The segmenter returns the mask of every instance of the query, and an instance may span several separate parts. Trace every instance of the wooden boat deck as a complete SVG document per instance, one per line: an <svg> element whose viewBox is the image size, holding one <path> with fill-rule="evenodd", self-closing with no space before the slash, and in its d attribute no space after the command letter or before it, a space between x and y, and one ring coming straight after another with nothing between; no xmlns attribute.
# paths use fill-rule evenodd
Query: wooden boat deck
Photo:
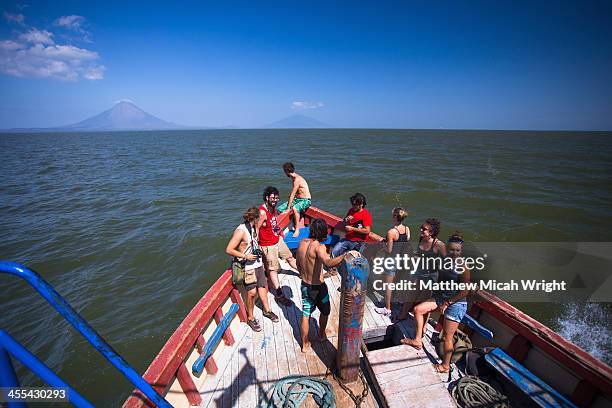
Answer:
<svg viewBox="0 0 612 408"><path fill-rule="evenodd" d="M336 290L340 285L339 275L326 279L330 293L331 313L328 325L328 341L321 343L312 342L312 351L302 354L300 347L299 322L301 318L301 305L300 280L297 272L285 269L279 276L285 294L291 297L293 304L286 306L277 304L269 294L270 308L280 317L280 322L274 323L262 316L262 310L256 304L255 315L264 329L260 332L254 332L245 324L240 324L239 329L234 332L235 344L223 351L217 360L219 371L215 376L207 376L199 390L202 400L201 407L253 407L269 399L274 382L289 375L307 375L326 378L335 387L337 407L351 407L355 404L328 372L328 368L333 363L336 350L340 293ZM417 399L406 397L405 390L413 390L442 406L455 406L447 391L448 374L438 375L433 369L429 355L435 352L429 342L432 332L430 326L425 343L426 351L417 352L408 346L400 346L406 359L405 365L400 362L384 364L384 353L386 349L372 351L372 370L382 382L381 387L387 397L397 393L392 390L401 390L403 394L387 398L388 402L405 400L412 402L409 406L420 406ZM389 318L376 313L372 301L368 299L364 316L364 331L386 327L392 324ZM414 334L411 321L404 321L397 325L395 342L399 342L399 337ZM378 403L373 396L373 388L378 385L370 384L367 398L362 407L379 407ZM418 390L417 380L427 371L427 388ZM349 385L355 395L360 395L362 390L361 381ZM404 380L403 386L396 381L384 382L387 377L391 378L400 375ZM305 406L310 407L318 406L308 397ZM311 318L318 321L319 313L318 309ZM311 337L315 334L314 325L311 319Z"/></svg>

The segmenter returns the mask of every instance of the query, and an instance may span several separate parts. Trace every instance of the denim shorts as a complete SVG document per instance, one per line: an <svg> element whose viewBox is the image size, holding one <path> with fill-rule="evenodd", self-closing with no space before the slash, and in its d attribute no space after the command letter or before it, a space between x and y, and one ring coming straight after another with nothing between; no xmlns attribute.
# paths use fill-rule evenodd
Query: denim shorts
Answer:
<svg viewBox="0 0 612 408"><path fill-rule="evenodd" d="M447 307L444 313L445 318L455 322L460 323L463 318L467 312L467 301L463 300L451 304ZM440 306L445 300L437 297L435 300L437 305Z"/></svg>

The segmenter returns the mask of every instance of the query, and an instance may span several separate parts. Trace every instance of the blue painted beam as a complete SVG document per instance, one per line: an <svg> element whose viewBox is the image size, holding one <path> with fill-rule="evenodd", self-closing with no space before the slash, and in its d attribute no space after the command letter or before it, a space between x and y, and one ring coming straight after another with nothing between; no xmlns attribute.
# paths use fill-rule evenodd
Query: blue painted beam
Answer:
<svg viewBox="0 0 612 408"><path fill-rule="evenodd" d="M7 349L7 351L49 385L55 388L62 388L66 389L68 399L76 406L80 408L94 408L94 406L76 391L36 357L32 354L3 330L0 330L0 348L5 354ZM3 374L1 387L13 387L18 386L18 382L15 386L9 382L5 383ZM13 403L9 407L25 407L25 404Z"/></svg>
<svg viewBox="0 0 612 408"><path fill-rule="evenodd" d="M199 357L192 365L192 373L199 378L202 372L207 359L211 356L219 343L224 333L231 323L239 308L237 304L233 303L220 321L208 340L206 342Z"/></svg>
<svg viewBox="0 0 612 408"><path fill-rule="evenodd" d="M485 361L506 378L512 382L533 401L540 407L549 408L577 408L572 402L511 357L499 348L497 348L485 355Z"/></svg>
<svg viewBox="0 0 612 408"><path fill-rule="evenodd" d="M461 322L461 323L466 324L471 328L476 331L484 337L488 339L493 339L494 335L492 331L482 325L476 320L471 316L466 313Z"/></svg>
<svg viewBox="0 0 612 408"><path fill-rule="evenodd" d="M4 332L0 329L0 387L7 388L19 388L20 385L17 377L9 354L6 349L1 340ZM13 402L9 404L9 408L27 408L26 404L22 402Z"/></svg>
<svg viewBox="0 0 612 408"><path fill-rule="evenodd" d="M21 278L27 282L52 306L97 350L119 371L147 397L157 405L163 408L172 408L172 406L161 396L115 351L112 348L63 298L59 293L36 272L20 264L12 262L0 261L0 273L7 273Z"/></svg>

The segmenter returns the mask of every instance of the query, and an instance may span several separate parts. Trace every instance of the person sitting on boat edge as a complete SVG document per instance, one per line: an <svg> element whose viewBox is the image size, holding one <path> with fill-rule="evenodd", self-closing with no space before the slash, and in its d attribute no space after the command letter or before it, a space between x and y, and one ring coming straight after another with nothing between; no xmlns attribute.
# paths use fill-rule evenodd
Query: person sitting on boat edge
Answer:
<svg viewBox="0 0 612 408"><path fill-rule="evenodd" d="M398 255L402 256L405 254L412 255L412 249L410 243L410 229L402 223L408 214L406 210L400 207L397 207L392 209L392 221L394 226L388 230L385 240L382 242L387 257L394 258ZM385 301L384 306L375 308L377 313L387 316L391 316L391 303L392 291L388 286L385 291ZM389 283L393 282L396 274L395 266L385 270L383 278L384 283Z"/></svg>
<svg viewBox="0 0 612 408"><path fill-rule="evenodd" d="M257 240L258 233L256 226L260 216L259 211L257 207L251 207L245 211L243 217L245 221L236 228L226 248L226 253L234 258L234 262L242 262L244 265L244 284L246 292L246 300L247 323L251 329L257 332L261 331L262 329L258 320L254 318L254 308L255 294L258 294L263 306L263 316L268 318L275 323L279 321L278 316L271 311L268 302L268 291L262 258Z"/></svg>
<svg viewBox="0 0 612 408"><path fill-rule="evenodd" d="M320 311L318 341L324 341L327 337L326 328L330 311L330 300L327 285L324 281L322 266L332 267L342 263L343 255L331 259L327 253L326 246L320 242L327 240L328 226L324 219L316 218L311 221L309 228L309 237L301 241L296 254L298 270L301 278L302 312L303 313L300 327L302 343L302 352L306 352L310 349L309 330L309 323L311 314L318 307Z"/></svg>
<svg viewBox="0 0 612 408"><path fill-rule="evenodd" d="M292 162L283 163L283 170L286 176L292 178L293 182L293 187L288 201L278 206L278 212L281 213L293 211L294 221L294 228L293 237L299 237L300 221L300 213L306 211L311 205L311 194L307 182L302 176L295 172L295 168Z"/></svg>
<svg viewBox="0 0 612 408"><path fill-rule="evenodd" d="M346 235L332 248L332 257L336 257L343 254L348 251L352 250L361 251L366 240L371 230L372 224L372 217L370 212L365 208L367 204L366 197L362 194L357 192L349 198L352 206L348 211L343 221L345 227Z"/></svg>
<svg viewBox="0 0 612 408"><path fill-rule="evenodd" d="M415 320L417 315L422 316L436 309L444 316L443 330L441 340L443 344L444 355L442 359L442 364L438 364L434 366L437 371L441 373L449 372L451 360L454 348L453 345L453 337L461 321L467 312L467 302L466 298L470 290L454 290L450 289L437 291L433 292L433 297L415 307ZM440 282L445 282L470 283L470 269L466 266L461 257L464 240L461 233L457 232L448 238L448 251L449 257L453 260L451 268L442 268L440 272ZM418 333L415 339L402 339L401 343L410 345L418 349L422 348L422 340Z"/></svg>
<svg viewBox="0 0 612 408"><path fill-rule="evenodd" d="M421 288L420 281L438 281L438 271L441 267L442 262L442 258L446 256L446 248L444 242L437 238L440 231L441 225L440 221L435 218L427 218L420 228L420 234L419 243L415 251L415 256L420 259L416 271L411 271L410 279L417 283L417 290L404 290L399 296L401 302L403 303L401 311L397 319L398 321L406 319L410 310L418 304L430 298L432 291Z"/></svg>
<svg viewBox="0 0 612 408"><path fill-rule="evenodd" d="M279 283L278 274L280 267L279 259L283 259L287 261L292 268L297 269L294 256L285 243L282 235L282 231L278 224L277 219L278 212L276 206L279 199L279 192L277 188L270 186L264 190L263 195L264 203L259 207L260 217L258 226L259 230L259 244L263 253L264 266L267 274L270 290L273 294L277 302L287 305L292 302L283 293Z"/></svg>

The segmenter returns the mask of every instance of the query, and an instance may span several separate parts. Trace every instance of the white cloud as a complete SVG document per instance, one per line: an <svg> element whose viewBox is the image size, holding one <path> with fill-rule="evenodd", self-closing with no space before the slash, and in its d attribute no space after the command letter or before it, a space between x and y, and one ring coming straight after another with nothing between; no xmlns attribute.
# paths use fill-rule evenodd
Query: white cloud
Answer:
<svg viewBox="0 0 612 408"><path fill-rule="evenodd" d="M301 110L316 109L324 107L324 103L319 101L320 102L299 101L293 101L291 105L291 109L303 109Z"/></svg>
<svg viewBox="0 0 612 408"><path fill-rule="evenodd" d="M12 14L5 11L3 13L4 18L9 22L15 23L20 25L24 25L25 17L24 15L20 14Z"/></svg>
<svg viewBox="0 0 612 408"><path fill-rule="evenodd" d="M44 30L40 30L33 28L27 32L20 35L19 39L25 42L30 42L36 44L46 44L50 45L55 43L52 38L53 34L48 31Z"/></svg>
<svg viewBox="0 0 612 408"><path fill-rule="evenodd" d="M65 29L70 30L83 35L82 39L88 42L91 42L91 33L85 30L84 27L86 20L83 16L75 15L69 15L65 16L62 16L55 20L54 25Z"/></svg>
<svg viewBox="0 0 612 408"><path fill-rule="evenodd" d="M103 79L105 67L97 63L99 57L96 52L67 45L54 45L46 46L42 44L37 44L27 47L16 48L15 43L5 40L0 48L0 72L19 77L47 78L66 81L76 81L81 78L89 80L99 80Z"/></svg>
<svg viewBox="0 0 612 408"><path fill-rule="evenodd" d="M0 41L0 73L25 78L46 78L64 81L76 81L80 79L91 80L100 80L104 78L105 67L99 63L100 57L98 52L67 44L58 44L53 40L54 34L46 30L40 30L36 28L30 28L27 32L16 33L14 38ZM89 34L80 27L85 18L78 16L65 16L57 20L65 27L87 35Z"/></svg>

